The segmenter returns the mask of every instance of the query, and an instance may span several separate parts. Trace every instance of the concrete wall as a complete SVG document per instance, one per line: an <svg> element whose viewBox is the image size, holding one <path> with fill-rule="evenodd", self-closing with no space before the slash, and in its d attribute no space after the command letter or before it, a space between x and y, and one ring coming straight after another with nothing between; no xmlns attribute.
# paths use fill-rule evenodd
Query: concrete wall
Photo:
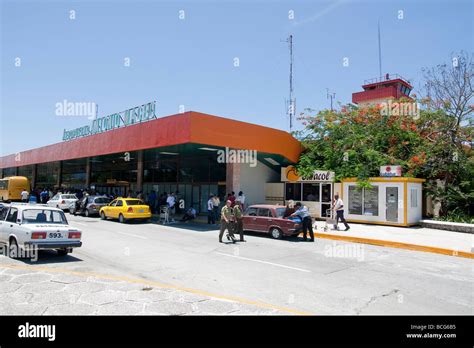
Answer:
<svg viewBox="0 0 474 348"><path fill-rule="evenodd" d="M233 188L236 194L241 190L243 191L246 197L246 205L253 204L265 203L266 189L265 183L272 182L280 182L280 172L272 170L266 165L260 162L259 161L256 167L250 167L249 164L240 164L240 188Z"/></svg>
<svg viewBox="0 0 474 348"><path fill-rule="evenodd" d="M269 204L277 204L284 205L285 203L285 187L284 183L278 182L280 183L269 183L265 184L265 202Z"/></svg>

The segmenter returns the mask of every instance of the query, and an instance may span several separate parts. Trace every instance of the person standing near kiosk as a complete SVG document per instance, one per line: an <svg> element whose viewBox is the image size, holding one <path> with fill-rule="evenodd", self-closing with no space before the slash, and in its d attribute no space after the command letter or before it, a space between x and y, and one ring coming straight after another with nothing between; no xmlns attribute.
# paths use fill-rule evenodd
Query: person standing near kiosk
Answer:
<svg viewBox="0 0 474 348"><path fill-rule="evenodd" d="M345 231L349 230L350 228L344 217L344 207L343 200L336 194L334 197L334 210L336 214L336 222L335 226L334 226L337 231L338 226L339 218L343 224L344 222L345 228L346 226Z"/></svg>

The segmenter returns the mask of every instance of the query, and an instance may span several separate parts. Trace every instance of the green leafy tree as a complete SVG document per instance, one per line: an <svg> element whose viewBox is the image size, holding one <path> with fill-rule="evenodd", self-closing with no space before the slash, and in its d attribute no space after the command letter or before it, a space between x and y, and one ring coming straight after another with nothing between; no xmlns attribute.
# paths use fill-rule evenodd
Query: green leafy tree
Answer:
<svg viewBox="0 0 474 348"><path fill-rule="evenodd" d="M474 204L474 157L472 149L472 137L474 129L472 119L472 106L468 103L472 96L472 60L466 55L459 55L456 66L441 65L429 71L431 95L416 101L422 106L419 113L408 115L402 112L387 112L382 105L359 107L351 104L344 106L338 111L324 110L317 112L308 108L299 116L305 128L295 134L302 142L305 149L297 166L297 170L301 175L306 176L316 169L335 170L337 180L349 177L358 177L361 186L368 186L368 177L379 176L379 166L390 164L402 166L404 176L426 178L426 191L442 202L442 214L456 214L460 216L471 216L468 220L472 219ZM451 80L448 85L449 93L440 84L447 83ZM394 102L407 103L414 101L402 99ZM448 69L459 69L453 73ZM443 97L443 91L449 95ZM437 73L441 76L435 79Z"/></svg>

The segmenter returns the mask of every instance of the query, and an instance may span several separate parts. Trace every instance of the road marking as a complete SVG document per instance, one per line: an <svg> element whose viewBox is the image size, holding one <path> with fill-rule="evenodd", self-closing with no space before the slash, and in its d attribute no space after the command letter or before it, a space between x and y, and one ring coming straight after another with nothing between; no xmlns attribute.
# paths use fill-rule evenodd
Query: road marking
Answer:
<svg viewBox="0 0 474 348"><path fill-rule="evenodd" d="M224 300L236 302L243 304L251 305L262 308L273 309L297 315L314 315L311 313L305 312L285 307L270 304L263 302L245 299L237 297L215 294L200 290L162 283L154 281L149 281L141 279L135 279L122 276L116 276L103 274L99 274L91 272L81 272L58 268L52 268L43 266L11 265L2 264L0 268L4 268L28 270L36 270L40 271L64 274L74 275L86 277L93 277L101 279L116 280L123 281L129 283L140 284L181 291L203 296Z"/></svg>
<svg viewBox="0 0 474 348"><path fill-rule="evenodd" d="M74 224L80 224L78 225L89 226L87 224L78 222L76 221L74 221Z"/></svg>
<svg viewBox="0 0 474 348"><path fill-rule="evenodd" d="M133 234L117 231L112 231L114 234L114 232L117 233L124 235L130 236L142 239L149 239L143 236Z"/></svg>
<svg viewBox="0 0 474 348"><path fill-rule="evenodd" d="M249 261L257 262L271 265L284 268L291 269L303 272L307 272L310 273L311 271L309 270L293 267L275 263L270 262L266 261L248 258L234 255L218 252L215 253L226 256L232 257Z"/></svg>

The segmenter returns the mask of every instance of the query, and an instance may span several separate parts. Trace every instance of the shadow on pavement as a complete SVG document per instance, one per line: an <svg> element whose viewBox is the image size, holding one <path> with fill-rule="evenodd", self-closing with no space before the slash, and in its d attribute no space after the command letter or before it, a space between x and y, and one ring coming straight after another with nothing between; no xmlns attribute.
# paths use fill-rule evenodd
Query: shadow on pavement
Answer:
<svg viewBox="0 0 474 348"><path fill-rule="evenodd" d="M58 255L56 251L52 250L40 250L38 254L37 260L32 259L28 258L15 258L16 261L19 261L25 264L30 265L52 264L76 262L82 262L83 260L69 254L65 256ZM3 252L0 252L0 255L3 255ZM4 256L7 257L9 256Z"/></svg>
<svg viewBox="0 0 474 348"><path fill-rule="evenodd" d="M190 230L198 232L215 232L219 230L219 225L211 225L203 223L189 221L191 222L182 222L178 220L175 223L163 224L155 222L157 225L175 228Z"/></svg>

